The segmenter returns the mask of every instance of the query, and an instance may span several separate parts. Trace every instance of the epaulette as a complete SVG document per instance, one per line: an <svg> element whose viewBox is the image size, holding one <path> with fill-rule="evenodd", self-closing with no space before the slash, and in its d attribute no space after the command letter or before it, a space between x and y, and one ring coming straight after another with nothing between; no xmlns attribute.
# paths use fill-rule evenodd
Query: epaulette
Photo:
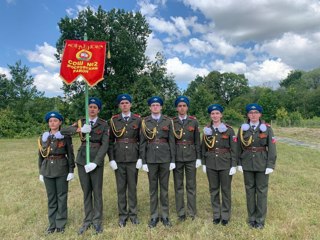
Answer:
<svg viewBox="0 0 320 240"><path fill-rule="evenodd" d="M171 118L165 115L163 115L163 117L168 119L171 120Z"/></svg>
<svg viewBox="0 0 320 240"><path fill-rule="evenodd" d="M171 119L174 120L178 118L177 116L176 116Z"/></svg>
<svg viewBox="0 0 320 240"><path fill-rule="evenodd" d="M231 128L232 128L232 126L226 123L224 123L226 127Z"/></svg>
<svg viewBox="0 0 320 240"><path fill-rule="evenodd" d="M99 118L97 119L103 122L107 122L107 121L101 118Z"/></svg>
<svg viewBox="0 0 320 240"><path fill-rule="evenodd" d="M271 127L271 124L267 123L263 123L268 127Z"/></svg>
<svg viewBox="0 0 320 240"><path fill-rule="evenodd" d="M112 118L116 118L119 117L119 114L116 114L112 116Z"/></svg>
<svg viewBox="0 0 320 240"><path fill-rule="evenodd" d="M142 118L141 117L139 114L133 114L134 117Z"/></svg>
<svg viewBox="0 0 320 240"><path fill-rule="evenodd" d="M196 120L196 117L194 116L189 116L190 119Z"/></svg>

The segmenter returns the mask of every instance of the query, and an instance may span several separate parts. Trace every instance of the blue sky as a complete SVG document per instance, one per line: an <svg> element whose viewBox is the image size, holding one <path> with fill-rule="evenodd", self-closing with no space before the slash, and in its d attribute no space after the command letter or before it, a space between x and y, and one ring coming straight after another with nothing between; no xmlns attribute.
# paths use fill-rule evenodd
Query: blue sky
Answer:
<svg viewBox="0 0 320 240"><path fill-rule="evenodd" d="M79 11L89 6L93 11L100 5L107 11L113 8L124 9L128 11L139 11L144 14L150 26L152 33L149 37L146 55L152 59L158 51L163 52L167 60L168 73L173 74L178 85L181 89L185 89L190 81L197 75L205 76L212 71L244 73L251 86L259 85L274 86L293 69L308 70L320 67L320 1L316 0L200 0L107 0L103 1L93 0L31 0L1 0L0 5L0 25L2 32L0 39L1 52L0 65L0 72L10 77L7 65L11 65L20 60L28 67L35 80L35 85L48 96L64 95L61 90L62 82L58 75L60 67L54 57L56 42L59 36L58 22L65 16L76 17Z"/></svg>

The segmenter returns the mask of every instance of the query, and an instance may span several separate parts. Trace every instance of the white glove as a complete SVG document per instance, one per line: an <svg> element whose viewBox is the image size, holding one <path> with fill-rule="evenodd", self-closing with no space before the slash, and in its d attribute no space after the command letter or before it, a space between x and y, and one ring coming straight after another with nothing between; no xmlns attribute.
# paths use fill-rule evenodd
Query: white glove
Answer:
<svg viewBox="0 0 320 240"><path fill-rule="evenodd" d="M206 165L203 165L202 167L203 173L206 173Z"/></svg>
<svg viewBox="0 0 320 240"><path fill-rule="evenodd" d="M68 173L66 181L71 181L74 177L74 173Z"/></svg>
<svg viewBox="0 0 320 240"><path fill-rule="evenodd" d="M265 174L267 175L273 172L274 170L271 168L266 168Z"/></svg>
<svg viewBox="0 0 320 240"><path fill-rule="evenodd" d="M234 175L236 173L236 169L238 168L235 167L231 167L230 172L229 170L229 175Z"/></svg>
<svg viewBox="0 0 320 240"><path fill-rule="evenodd" d="M142 170L146 172L149 172L148 165L147 164L143 164L142 166Z"/></svg>
<svg viewBox="0 0 320 240"><path fill-rule="evenodd" d="M39 180L40 182L44 182L44 178L43 175L39 175Z"/></svg>
<svg viewBox="0 0 320 240"><path fill-rule="evenodd" d="M86 164L84 167L87 174L88 173L94 170L97 166L97 164L92 162L88 163L90 164Z"/></svg>
<svg viewBox="0 0 320 240"><path fill-rule="evenodd" d="M84 124L82 128L81 126L81 132L84 133L90 133L91 131L91 126L88 124Z"/></svg>
<svg viewBox="0 0 320 240"><path fill-rule="evenodd" d="M195 164L196 168L197 168L201 166L202 164L201 165L201 160L199 159L196 160L196 166Z"/></svg>
<svg viewBox="0 0 320 240"><path fill-rule="evenodd" d="M169 169L170 171L176 168L176 167L175 163L170 163Z"/></svg>
<svg viewBox="0 0 320 240"><path fill-rule="evenodd" d="M237 169L238 171L243 173L243 169L242 166L238 166Z"/></svg>
<svg viewBox="0 0 320 240"><path fill-rule="evenodd" d="M142 165L142 159L138 159L136 165L136 169L141 169Z"/></svg>
<svg viewBox="0 0 320 240"><path fill-rule="evenodd" d="M115 160L111 160L109 163L109 164L112 169L113 170L117 170L118 169L117 164Z"/></svg>

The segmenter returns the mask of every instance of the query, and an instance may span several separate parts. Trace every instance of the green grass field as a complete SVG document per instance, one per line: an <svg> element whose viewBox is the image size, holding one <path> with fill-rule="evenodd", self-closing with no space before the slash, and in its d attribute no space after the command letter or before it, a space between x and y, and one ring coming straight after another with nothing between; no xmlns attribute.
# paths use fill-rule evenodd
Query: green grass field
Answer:
<svg viewBox="0 0 320 240"><path fill-rule="evenodd" d="M23 240L42 239L195 239L199 240L204 239L320 239L320 193L319 174L320 164L319 155L320 151L278 143L278 158L275 172L270 176L267 220L264 230L254 230L249 228L246 223L246 211L245 194L242 174L238 172L233 179L232 200L232 216L230 224L225 227L212 224L212 212L206 176L199 167L197 178L197 199L198 215L195 221L188 220L182 223L177 222L175 207L172 174L170 178L170 217L174 227L167 229L160 224L154 229L150 230L147 226L149 218L149 202L147 174L143 170L139 172L138 195L139 218L142 223L138 226L133 226L129 221L126 228L120 229L118 225L117 202L114 173L105 164L104 187L104 232L100 235L94 235L94 230L89 230L82 236L77 236L77 231L82 222L83 214L82 192L80 186L78 176L69 184L69 214L68 223L64 234L57 233L47 236L43 233L47 226L47 199L44 185L38 180L37 151L36 138L28 139L0 140L1 153L0 158L1 205L0 212L0 239L19 239ZM79 142L75 137L75 153Z"/></svg>

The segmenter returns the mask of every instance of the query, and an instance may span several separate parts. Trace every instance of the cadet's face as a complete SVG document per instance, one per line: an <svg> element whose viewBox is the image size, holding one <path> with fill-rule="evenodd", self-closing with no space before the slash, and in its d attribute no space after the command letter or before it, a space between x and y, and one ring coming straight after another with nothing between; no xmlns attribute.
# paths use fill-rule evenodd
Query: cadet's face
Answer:
<svg viewBox="0 0 320 240"><path fill-rule="evenodd" d="M179 115L186 115L187 111L188 111L188 107L186 103L182 102L181 102L177 105L176 109Z"/></svg>
<svg viewBox="0 0 320 240"><path fill-rule="evenodd" d="M261 113L258 111L252 110L254 111L249 111L247 115L250 121L253 122L258 122L261 116Z"/></svg>
<svg viewBox="0 0 320 240"><path fill-rule="evenodd" d="M62 123L59 119L52 117L51 117L48 122L49 127L51 131L58 131Z"/></svg>
<svg viewBox="0 0 320 240"><path fill-rule="evenodd" d="M119 105L119 107L123 113L131 112L130 111L131 107L131 103L127 100L122 100Z"/></svg>
<svg viewBox="0 0 320 240"><path fill-rule="evenodd" d="M217 110L212 110L210 116L211 118L214 123L218 123L222 121L221 120L222 116L223 116L221 112Z"/></svg>
<svg viewBox="0 0 320 240"><path fill-rule="evenodd" d="M90 118L94 118L98 116L98 114L100 111L97 105L95 104L89 104L89 116Z"/></svg>
<svg viewBox="0 0 320 240"><path fill-rule="evenodd" d="M161 113L162 107L159 103L152 103L149 108L150 108L151 113L156 114L157 114Z"/></svg>

